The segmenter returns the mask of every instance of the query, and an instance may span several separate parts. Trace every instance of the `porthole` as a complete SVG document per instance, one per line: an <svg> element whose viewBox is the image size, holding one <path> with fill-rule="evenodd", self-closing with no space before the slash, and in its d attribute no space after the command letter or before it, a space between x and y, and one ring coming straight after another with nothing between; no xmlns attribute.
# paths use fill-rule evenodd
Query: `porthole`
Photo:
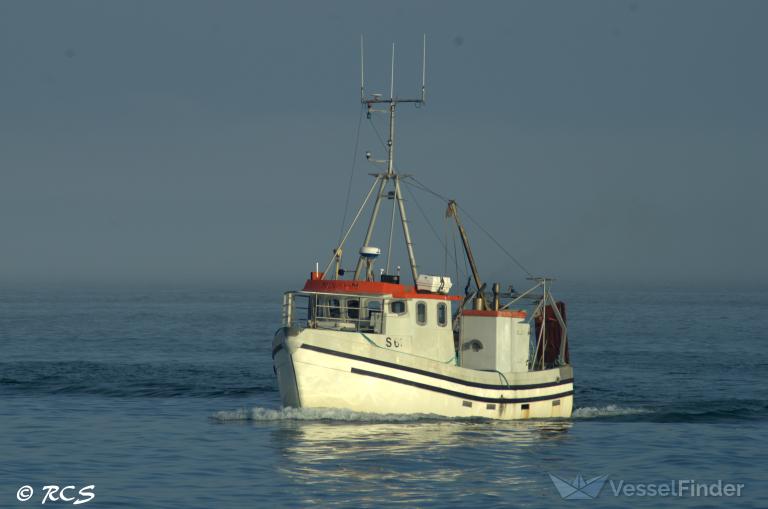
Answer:
<svg viewBox="0 0 768 509"><path fill-rule="evenodd" d="M437 307L437 322L439 326L443 327L447 325L447 307L445 303L439 303Z"/></svg>
<svg viewBox="0 0 768 509"><path fill-rule="evenodd" d="M427 314L426 303L422 302L418 302L417 305L416 320L418 325L426 325L427 321Z"/></svg>

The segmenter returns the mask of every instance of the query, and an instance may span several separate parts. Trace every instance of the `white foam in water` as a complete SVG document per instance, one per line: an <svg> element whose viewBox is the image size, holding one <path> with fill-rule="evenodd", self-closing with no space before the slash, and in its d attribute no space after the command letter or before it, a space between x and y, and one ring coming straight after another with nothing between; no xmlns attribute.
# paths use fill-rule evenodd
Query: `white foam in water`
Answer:
<svg viewBox="0 0 768 509"><path fill-rule="evenodd" d="M649 413L650 411L646 409L638 408L621 407L617 405L609 405L602 407L588 407L576 408L573 412L573 418L585 418L608 417L615 416L632 415Z"/></svg>
<svg viewBox="0 0 768 509"><path fill-rule="evenodd" d="M313 421L323 420L328 421L373 422L400 422L430 419L439 419L439 416L427 414L381 414L358 412L343 409L329 408L284 408L278 409L258 407L248 409L241 409L230 411L218 411L212 417L221 422L234 421L288 421L292 420Z"/></svg>
<svg viewBox="0 0 768 509"><path fill-rule="evenodd" d="M265 422L276 421L335 421L358 422L404 422L426 420L462 420L454 418L443 417L431 414L382 414L359 412L344 409L332 408L276 408L254 407L250 409L243 408L229 411L220 411L213 414L212 418L221 422L240 421ZM642 414L649 413L650 410L639 408L621 407L617 405L609 405L602 407L586 407L578 408L573 411L573 417L582 419Z"/></svg>

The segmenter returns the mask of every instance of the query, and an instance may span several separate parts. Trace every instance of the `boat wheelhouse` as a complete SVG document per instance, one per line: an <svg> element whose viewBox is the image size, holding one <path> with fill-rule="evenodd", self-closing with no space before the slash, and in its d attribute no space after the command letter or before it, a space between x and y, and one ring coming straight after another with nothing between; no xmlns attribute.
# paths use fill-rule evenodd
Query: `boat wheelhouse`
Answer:
<svg viewBox="0 0 768 509"><path fill-rule="evenodd" d="M301 290L284 293L282 323L273 340L271 353L284 407L331 407L363 412L406 414L434 414L452 417L480 417L502 419L570 417L573 405L573 371L569 358L564 303L556 302L549 291L551 278L532 278L535 284L525 292L504 291L494 282L489 293L482 281L455 200L446 200L446 216L454 219L472 275L463 295L451 294L452 278L420 273L417 265L401 185L410 177L397 173L394 164L394 130L396 105L403 103L425 104L424 69L420 99L396 98L392 78L389 99L378 94L368 97L361 81L361 100L369 115L381 113L388 115L389 133L386 159L372 162L384 165L386 170L375 174L374 182L324 270L317 266ZM370 218L354 270L344 270L342 258L346 240L374 195ZM382 250L372 244L373 231L384 199L393 201L386 259L377 276L375 267ZM410 266L411 285L402 284L399 269L391 274L392 241L397 213Z"/></svg>
<svg viewBox="0 0 768 509"><path fill-rule="evenodd" d="M462 297L433 292L420 292L415 287L389 282L334 280L323 280L320 273L313 273L301 292L289 292L285 294L284 311L284 326L295 326L322 330L357 333L371 344L407 354L447 363L454 363L456 354L453 334L451 302L460 301Z"/></svg>

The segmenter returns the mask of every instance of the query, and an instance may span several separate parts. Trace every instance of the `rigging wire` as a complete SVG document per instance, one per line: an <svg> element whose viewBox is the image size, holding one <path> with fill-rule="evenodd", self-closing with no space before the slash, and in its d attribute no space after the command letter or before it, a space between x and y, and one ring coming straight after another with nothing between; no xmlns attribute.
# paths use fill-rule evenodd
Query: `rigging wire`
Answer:
<svg viewBox="0 0 768 509"><path fill-rule="evenodd" d="M493 235L484 228L479 222L475 220L467 210L461 206L457 204L457 205L466 216L472 221L499 249L503 251L506 256L512 261L523 271L530 277L533 277L533 274L497 240L493 236Z"/></svg>
<svg viewBox="0 0 768 509"><path fill-rule="evenodd" d="M376 135L381 144L383 148L387 149L387 145L383 139L376 126L371 117L370 119L369 117L368 121Z"/></svg>
<svg viewBox="0 0 768 509"><path fill-rule="evenodd" d="M348 211L355 168L357 161L357 153L359 145L360 136L363 114L364 105L361 104L360 112L358 116L358 123L351 167L347 189L343 216L340 227L339 240L337 244L341 242L341 239L344 233L344 228Z"/></svg>
<svg viewBox="0 0 768 509"><path fill-rule="evenodd" d="M432 223L427 216L425 212L413 193L408 187L404 187L413 201L416 205L422 216L425 220L429 226L432 232L445 251L446 255L450 255L448 248L447 243L443 242Z"/></svg>
<svg viewBox="0 0 768 509"><path fill-rule="evenodd" d="M456 240L456 235L455 231L452 231L452 237L454 253L455 269L456 278L457 284L460 280L461 282L459 271L458 256Z"/></svg>
<svg viewBox="0 0 768 509"><path fill-rule="evenodd" d="M392 209L389 234L389 239L387 251L386 266L386 274L391 274L389 270L392 250L392 244L394 228L394 224L396 209L396 199L394 196L392 199Z"/></svg>
<svg viewBox="0 0 768 509"><path fill-rule="evenodd" d="M464 272L461 271L458 260L459 260L458 250L457 245L457 233L455 229L451 229L452 233L452 239L453 245L455 270L456 278L457 283L463 281L464 277L469 274L469 270L467 261L466 257L462 256L464 263Z"/></svg>
<svg viewBox="0 0 768 509"><path fill-rule="evenodd" d="M458 256L456 252L451 257L448 247L448 239L442 240L415 196L408 187L414 187L432 195L446 203L450 201L448 198L432 190L412 175L403 176L401 181L407 185L406 189L438 241L444 249L444 265L447 273L448 256L452 258L456 266L457 278L459 274L458 261ZM340 228L339 244L344 233L344 227L347 217L353 179L357 161L357 153L359 145L364 106L361 104L357 128L351 168L348 182L343 215ZM513 262L530 277L534 275L516 258L487 230L463 207L457 203L458 207L463 213L477 227ZM372 119L367 118L380 143L385 149L387 146ZM456 251L455 234L454 236L454 251ZM465 267L466 273L470 271Z"/></svg>
<svg viewBox="0 0 768 509"><path fill-rule="evenodd" d="M478 222L471 215L466 209L457 203L458 208L462 211L465 216L469 218L471 222L475 224L491 241L524 272L530 277L534 275L518 260L489 232ZM449 199L430 189L413 176L410 175L405 178L412 180L418 186L414 186L435 196L436 197L446 202L450 201ZM413 185L412 183L405 181L406 184Z"/></svg>
<svg viewBox="0 0 768 509"><path fill-rule="evenodd" d="M448 217L444 217L444 247L445 245L444 254L444 263L443 274L448 274L448 238L449 230L448 221Z"/></svg>
<svg viewBox="0 0 768 509"><path fill-rule="evenodd" d="M471 272L468 261L466 256L462 256L462 257L464 264L464 271L463 275L469 277L469 276ZM456 234L456 237L458 237L458 234Z"/></svg>

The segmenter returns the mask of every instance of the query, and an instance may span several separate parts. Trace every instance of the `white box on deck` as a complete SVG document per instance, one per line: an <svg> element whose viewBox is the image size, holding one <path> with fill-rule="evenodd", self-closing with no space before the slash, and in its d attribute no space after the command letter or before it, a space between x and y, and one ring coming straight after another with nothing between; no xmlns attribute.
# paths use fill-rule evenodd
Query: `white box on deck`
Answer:
<svg viewBox="0 0 768 509"><path fill-rule="evenodd" d="M444 276L435 276L422 274L417 277L416 286L419 291L427 291L433 293L439 293L446 294L450 291L452 284L450 277Z"/></svg>
<svg viewBox="0 0 768 509"><path fill-rule="evenodd" d="M460 358L462 367L481 370L493 370L501 372L523 372L528 371L530 325L524 322L525 313L518 311L488 311L466 310L462 313L460 328Z"/></svg>

